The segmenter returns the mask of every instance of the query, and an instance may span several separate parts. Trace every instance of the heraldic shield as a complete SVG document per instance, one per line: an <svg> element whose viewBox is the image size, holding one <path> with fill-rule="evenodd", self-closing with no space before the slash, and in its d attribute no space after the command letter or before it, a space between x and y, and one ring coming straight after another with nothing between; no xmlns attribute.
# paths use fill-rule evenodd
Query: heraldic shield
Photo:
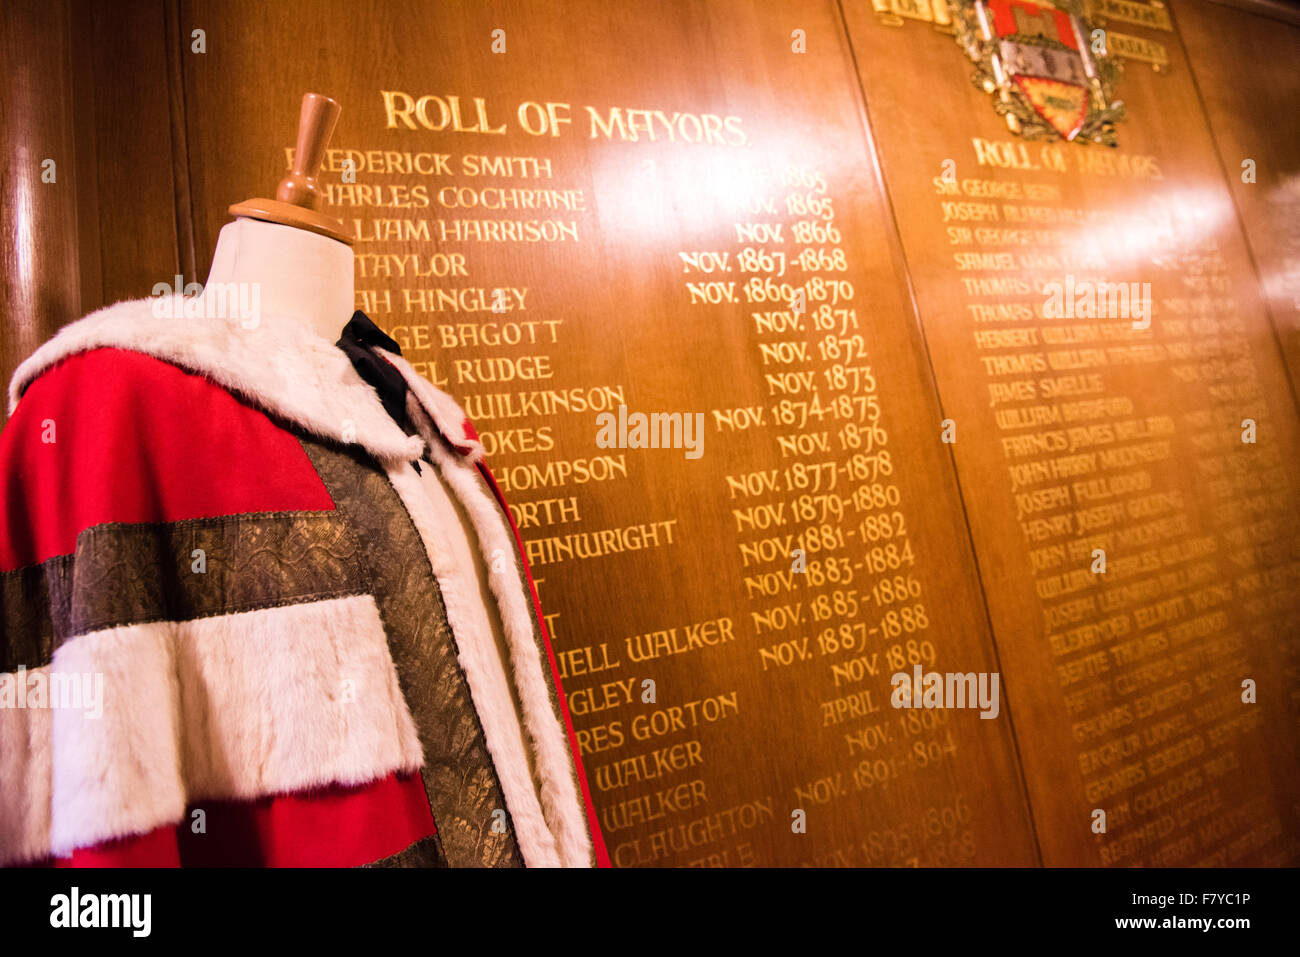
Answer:
<svg viewBox="0 0 1300 957"><path fill-rule="evenodd" d="M1089 100L1088 80L1073 19L1061 10L1040 7L1026 0L987 0L986 7L1003 69L1020 90L1034 110L1066 140L1072 140L1082 128L1088 114Z"/></svg>
<svg viewBox="0 0 1300 957"><path fill-rule="evenodd" d="M1058 137L1066 141L1115 146L1115 123L1124 116L1124 105L1112 95L1122 69L1117 58L1106 56L1104 44L1085 18L1076 0L946 0L945 13L950 13L953 37L975 65L974 84L995 96L994 105L1013 132L1025 138Z"/></svg>

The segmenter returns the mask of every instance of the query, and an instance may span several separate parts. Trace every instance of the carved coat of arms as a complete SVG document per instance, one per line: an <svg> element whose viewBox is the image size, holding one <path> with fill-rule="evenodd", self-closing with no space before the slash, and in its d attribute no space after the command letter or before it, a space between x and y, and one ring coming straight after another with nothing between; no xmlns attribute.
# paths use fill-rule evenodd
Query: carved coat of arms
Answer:
<svg viewBox="0 0 1300 957"><path fill-rule="evenodd" d="M1116 146L1115 123L1124 116L1124 104L1112 96L1122 64L1101 54L1106 45L1102 31L1093 31L1081 13L1027 0L948 0L955 38L975 65L974 83L995 97L994 106L1013 132L1030 139L1056 135L1068 141Z"/></svg>
<svg viewBox="0 0 1300 957"><path fill-rule="evenodd" d="M1163 0L870 0L881 24L901 27L906 19L932 23L937 31L953 37L975 66L973 83L993 96L995 110L1006 119L1010 131L1029 139L1050 137L1081 144L1116 145L1115 124L1124 117L1125 107L1114 95L1126 59L1147 62L1157 73L1169 68L1168 54L1163 45L1150 37L1121 33L1105 25L1110 20L1137 25L1146 30L1173 30Z"/></svg>

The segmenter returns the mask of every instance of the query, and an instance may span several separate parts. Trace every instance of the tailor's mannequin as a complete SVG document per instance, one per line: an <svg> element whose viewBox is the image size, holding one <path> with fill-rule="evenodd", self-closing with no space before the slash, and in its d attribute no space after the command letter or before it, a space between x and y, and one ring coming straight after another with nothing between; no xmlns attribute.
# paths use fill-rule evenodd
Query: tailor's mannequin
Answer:
<svg viewBox="0 0 1300 957"><path fill-rule="evenodd" d="M290 319L333 344L354 312L354 264L352 248L347 244L304 229L239 216L221 229L205 289L218 284L241 283L256 284L260 313Z"/></svg>
<svg viewBox="0 0 1300 957"><path fill-rule="evenodd" d="M315 191L313 176L338 110L337 103L312 93L304 98L297 156L304 159L277 192L278 200L254 199L230 209L236 219L222 228L205 288L210 303L231 302L231 294L256 289L259 314L291 322L331 343L336 343L355 309L354 260L351 245L309 229L240 215L240 206L284 217L286 222L315 219L317 227L344 229L306 203L296 212L285 201L301 186L299 200ZM491 590L489 570L471 518L438 469L428 466L416 474L429 499L452 560L449 568L440 573L439 585L461 596L462 612L480 633L492 633L496 656L485 654L482 664L509 693L511 709L501 716L509 736L520 742L519 751L536 786L541 788L534 752L525 742L523 709L498 604ZM242 322L245 329L255 328L255 323ZM218 308L207 314L223 314Z"/></svg>

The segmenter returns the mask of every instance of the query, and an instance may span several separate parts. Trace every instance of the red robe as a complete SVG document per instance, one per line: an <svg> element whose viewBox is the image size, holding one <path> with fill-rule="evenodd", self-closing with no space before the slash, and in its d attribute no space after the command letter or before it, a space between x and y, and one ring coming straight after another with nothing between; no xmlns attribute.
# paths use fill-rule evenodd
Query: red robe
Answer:
<svg viewBox="0 0 1300 957"><path fill-rule="evenodd" d="M338 348L286 321L265 317L254 330L220 318L160 318L157 298L118 303L67 327L20 366L10 387L11 420L0 437L0 864L55 862L62 865L609 866L554 657L520 540L471 425L456 404L396 357L385 355L405 376L414 435L404 434ZM473 523L473 544L490 562L491 611L509 649L504 662L448 562L447 536L467 533L441 525L425 491L433 468Z"/></svg>

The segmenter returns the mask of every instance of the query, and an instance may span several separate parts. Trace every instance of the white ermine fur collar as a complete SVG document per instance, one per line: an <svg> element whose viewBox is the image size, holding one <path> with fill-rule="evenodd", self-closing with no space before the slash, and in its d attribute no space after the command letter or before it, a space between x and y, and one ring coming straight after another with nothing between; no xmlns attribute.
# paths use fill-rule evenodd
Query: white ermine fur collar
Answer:
<svg viewBox="0 0 1300 957"><path fill-rule="evenodd" d="M238 318L201 317L175 318L161 316L184 316L184 300L174 296L170 311L161 310L159 296L113 303L65 327L18 366L9 386L8 403L11 416L23 392L37 377L67 357L97 348L117 348L149 355L211 380L263 411L283 419L316 436L347 444L358 443L386 466L419 458L426 451L423 438L405 435L386 412L373 388L362 380L343 351L294 320L263 314L254 328L245 328ZM401 367L410 387L446 440L476 462L483 456L483 445L464 436L464 413L453 399L413 372L407 362L381 352Z"/></svg>

